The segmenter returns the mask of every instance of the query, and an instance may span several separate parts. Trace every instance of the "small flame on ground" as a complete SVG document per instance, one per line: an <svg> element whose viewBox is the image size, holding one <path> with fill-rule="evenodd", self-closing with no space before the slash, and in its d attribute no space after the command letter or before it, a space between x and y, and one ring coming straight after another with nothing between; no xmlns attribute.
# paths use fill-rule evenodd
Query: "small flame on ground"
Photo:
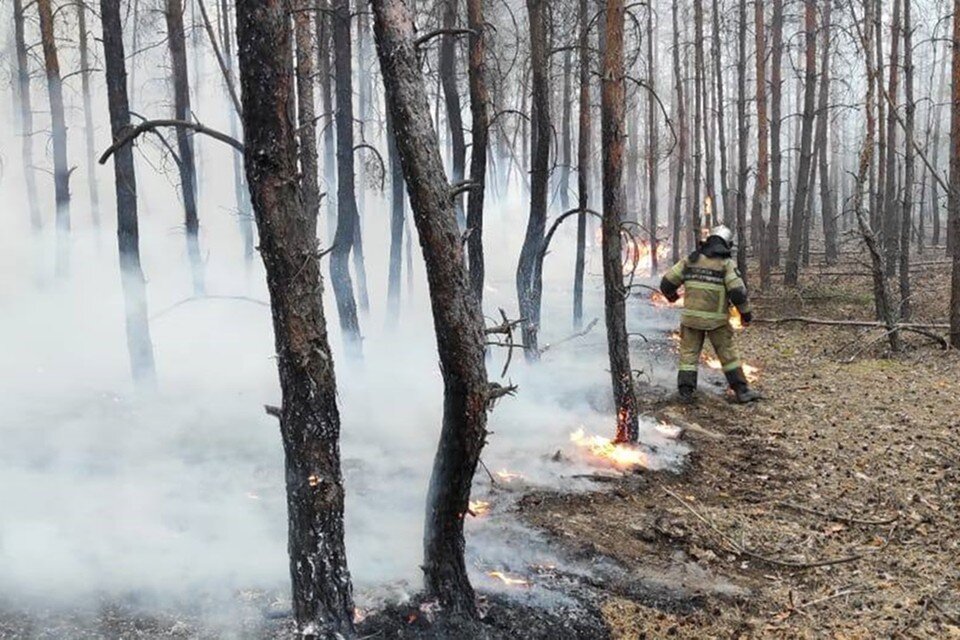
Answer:
<svg viewBox="0 0 960 640"><path fill-rule="evenodd" d="M527 587L532 584L527 580L522 578L511 576L500 571L492 571L487 573L487 575L500 581L508 586L516 586Z"/></svg>
<svg viewBox="0 0 960 640"><path fill-rule="evenodd" d="M353 616L355 625L361 622L368 616L368 612L365 610L358 607L354 609L354 614Z"/></svg>
<svg viewBox="0 0 960 640"><path fill-rule="evenodd" d="M748 382L756 382L759 378L759 367L744 363L741 367ZM718 371L722 369L722 365L719 359L715 357L709 357L705 355L701 357L703 362L708 368Z"/></svg>
<svg viewBox="0 0 960 640"><path fill-rule="evenodd" d="M505 469L497 472L495 474L498 479L506 483L524 479L523 475L519 473L509 471Z"/></svg>
<svg viewBox="0 0 960 640"><path fill-rule="evenodd" d="M626 444L616 443L612 440L598 435L586 435L582 428L571 434L570 439L577 446L585 449L595 456L613 464L613 465L623 469L639 466L647 466L647 457L645 453L630 445Z"/></svg>
<svg viewBox="0 0 960 640"><path fill-rule="evenodd" d="M480 518L490 512L491 506L490 502L481 500L469 501L468 513L474 517Z"/></svg>

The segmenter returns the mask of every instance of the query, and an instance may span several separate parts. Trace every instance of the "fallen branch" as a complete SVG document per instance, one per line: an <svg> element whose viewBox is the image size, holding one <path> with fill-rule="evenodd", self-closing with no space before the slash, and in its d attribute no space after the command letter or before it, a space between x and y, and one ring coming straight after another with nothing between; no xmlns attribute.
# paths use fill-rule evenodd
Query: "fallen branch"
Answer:
<svg viewBox="0 0 960 640"><path fill-rule="evenodd" d="M117 150L133 142L136 138L145 133L161 127L172 127L186 129L206 135L233 147L240 153L244 153L244 145L239 141L228 135L200 124L188 121L172 119L161 119L157 120L149 120L129 129L114 142L101 156L98 162L103 166Z"/></svg>
<svg viewBox="0 0 960 640"><path fill-rule="evenodd" d="M568 336L552 344L548 344L539 350L541 354L545 353L552 348L584 336L591 332L591 331L598 322L598 318L594 318L584 329Z"/></svg>
<svg viewBox="0 0 960 640"><path fill-rule="evenodd" d="M799 562L782 560L765 556L752 551L745 548L731 538L674 492L666 487L661 487L667 494L677 501L686 509L692 513L695 517L706 525L728 545L732 548L737 555L748 557L768 564L795 569L806 569L841 564L855 561L861 559L862 555L856 555L811 562Z"/></svg>
<svg viewBox="0 0 960 640"><path fill-rule="evenodd" d="M781 501L776 503L776 506L816 515L823 517L829 520L850 524L864 525L869 526L877 526L890 524L900 519L899 514L880 520L872 520L860 519L848 516L843 516L828 512L823 511L789 502Z"/></svg>

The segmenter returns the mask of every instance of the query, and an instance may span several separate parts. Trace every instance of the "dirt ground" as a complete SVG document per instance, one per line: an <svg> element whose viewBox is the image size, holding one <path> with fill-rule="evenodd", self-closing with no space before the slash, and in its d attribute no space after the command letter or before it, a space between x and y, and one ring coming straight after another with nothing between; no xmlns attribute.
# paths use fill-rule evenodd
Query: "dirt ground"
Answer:
<svg viewBox="0 0 960 640"><path fill-rule="evenodd" d="M697 406L681 408L655 390L645 394L646 411L689 428L681 435L694 445L689 464L682 474L647 473L585 495L528 495L520 507L524 518L554 536L559 544L609 556L652 582L668 577L673 590L694 594L696 606L679 611L639 598L611 596L601 607L614 638L960 638L960 413L960 357L921 336L907 336L905 352L891 355L881 329L757 323L739 334L744 360L761 368L758 386L767 398L751 406L735 406L715 392L703 392ZM797 292L774 290L756 298L757 316L762 319L802 316L830 319L873 319L869 279L815 274L864 270L853 264L812 270ZM949 291L945 265L929 265L918 270L914 300L916 322L944 322Z"/></svg>

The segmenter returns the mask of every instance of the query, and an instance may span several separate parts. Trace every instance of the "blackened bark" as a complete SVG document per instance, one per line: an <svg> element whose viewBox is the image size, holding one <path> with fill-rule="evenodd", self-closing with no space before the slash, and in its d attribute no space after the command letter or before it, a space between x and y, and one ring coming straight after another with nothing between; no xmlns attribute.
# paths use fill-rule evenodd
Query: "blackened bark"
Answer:
<svg viewBox="0 0 960 640"><path fill-rule="evenodd" d="M911 0L903 0L904 77L906 106L905 125L903 206L900 217L899 258L900 318L903 321L909 320L911 316L910 244L913 216L913 200L915 176L915 117L916 105L914 99L914 69L913 65Z"/></svg>
<svg viewBox="0 0 960 640"><path fill-rule="evenodd" d="M203 264L199 243L199 222L196 196L197 192L196 171L192 132L179 126L176 131L178 152L180 160L178 164L185 215L185 225L188 257L190 263L194 293L201 296L205 293L204 272ZM169 51L171 56L172 81L174 93L174 116L176 120L188 121L193 120L190 99L190 95L183 16L184 8L181 0L165 0L165 13Z"/></svg>
<svg viewBox="0 0 960 640"><path fill-rule="evenodd" d="M579 112L578 151L578 207L580 211L578 215L574 281L573 324L578 330L583 324L583 295L585 264L586 236L587 217L586 210L589 206L589 188L592 126L590 92L590 49L588 0L579 0L578 16L579 26L579 91L578 108Z"/></svg>
<svg viewBox="0 0 960 640"><path fill-rule="evenodd" d="M522 333L525 357L532 361L539 359L538 336L541 310L542 280L536 267L537 257L542 247L546 222L552 127L550 117L550 93L547 42L547 0L527 0L530 30L530 50L532 85L531 119L533 124L531 131L531 145L533 152L531 163L531 186L529 218L516 275L516 281L520 313L523 320Z"/></svg>
<svg viewBox="0 0 960 640"><path fill-rule="evenodd" d="M733 208L730 199L727 160L727 148L725 128L724 82L725 78L722 68L722 58L720 40L720 10L718 0L712 0L712 53L714 68L716 99L716 126L719 143L720 169L720 178L722 213L718 204L714 202L714 208L717 220L726 220Z"/></svg>
<svg viewBox="0 0 960 640"><path fill-rule="evenodd" d="M13 9L15 32L15 45L17 61L17 80L19 104L19 118L21 141L21 154L26 187L26 193L32 231L38 232L43 225L38 201L33 156L33 112L30 83L30 74L24 32L24 13L22 0L14 0Z"/></svg>
<svg viewBox="0 0 960 640"><path fill-rule="evenodd" d="M739 23L737 71L738 85L737 103L738 133L738 182L736 200L737 250L737 265L745 282L747 277L747 234L746 211L746 193L748 177L747 154L749 123L746 113L746 65L747 61L746 46L747 21L746 0L739 0L738 6Z"/></svg>
<svg viewBox="0 0 960 640"><path fill-rule="evenodd" d="M678 0L673 0L672 5L673 39L673 65L677 119L679 124L679 141L677 151L676 169L677 174L673 199L672 224L673 233L672 238L672 260L675 264L680 259L680 253L682 222L682 194L685 182L685 168L687 156L687 121L683 83L683 77L680 60L680 47L678 5Z"/></svg>
<svg viewBox="0 0 960 640"><path fill-rule="evenodd" d="M805 12L805 67L804 100L800 146L800 156L794 201L792 210L790 234L784 281L785 285L796 285L798 281L800 255L805 217L808 213L808 203L810 176L812 161L812 139L816 100L816 79L817 75L816 60L816 0L804 0Z"/></svg>
<svg viewBox="0 0 960 640"><path fill-rule="evenodd" d="M300 183L290 177L297 175L297 147L293 101L294 75L291 65L293 44L287 3L283 0L237 0L237 22L245 140L245 166L260 237L260 252L266 269L282 395L281 428L285 458L293 614L300 634L323 638L353 634L352 592L344 545L343 514L343 491L339 447L340 418L338 413L334 369L322 305L320 263L317 258L316 217L303 206Z"/></svg>
<svg viewBox="0 0 960 640"><path fill-rule="evenodd" d="M479 300L472 294L455 212L442 163L437 137L430 121L425 85L413 40L414 28L410 12L403 0L373 0L375 32L389 109L392 113L396 137L427 272L433 318L444 385L444 407L443 424L428 495L424 545L425 586L429 597L437 598L448 611L478 617L474 593L468 579L464 556L463 520L467 512L472 480L486 436L486 411L489 394L484 359L484 328Z"/></svg>
<svg viewBox="0 0 960 640"><path fill-rule="evenodd" d="M617 441L635 443L639 435L637 405L629 352L625 305L626 291L624 287L622 265L621 222L626 206L623 173L626 104L624 58L624 0L608 0L606 7L603 55L601 71L601 122L603 150L603 208L602 237L605 313L609 359L614 399L617 409Z"/></svg>
<svg viewBox="0 0 960 640"><path fill-rule="evenodd" d="M125 307L125 324L128 352L133 380L140 386L151 387L155 382L155 365L150 333L145 281L140 262L138 220L137 188L132 145L126 145L115 152L114 164L120 273ZM126 68L120 12L120 0L101 0L100 4L103 35L104 60L106 69L107 96L112 133L115 140L130 126Z"/></svg>
<svg viewBox="0 0 960 640"><path fill-rule="evenodd" d="M822 7L820 91L819 95L816 136L816 140L820 193L822 224L825 247L825 263L834 264L838 258L836 215L829 177L828 146L828 127L830 119L831 67L831 39L832 29L831 16L832 2L825 2ZM832 144L836 144L835 139Z"/></svg>
<svg viewBox="0 0 960 640"><path fill-rule="evenodd" d="M313 0L295 0L295 10L293 16L296 47L296 77L299 153L303 203L307 213L319 218L320 206L319 171L315 106L315 32L310 13Z"/></svg>
<svg viewBox="0 0 960 640"><path fill-rule="evenodd" d="M55 37L54 20L50 0L36 0L40 19L41 40L43 51L51 117L51 135L53 151L57 239L56 262L55 271L58 276L66 276L70 269L70 199L69 180L71 171L68 166L67 151L67 135L59 60Z"/></svg>
<svg viewBox="0 0 960 640"><path fill-rule="evenodd" d="M457 27L459 0L443 0L443 9L442 24L445 31L440 40L438 65L444 97L452 154L452 182L462 181L465 174L466 148L461 107L456 71L456 35L450 32ZM461 198L457 196L456 203L458 218L463 218Z"/></svg>
<svg viewBox="0 0 960 640"><path fill-rule="evenodd" d="M781 134L782 124L781 110L782 106L782 84L783 26L784 17L783 8L783 0L773 0L771 67L770 139L771 157L771 181L770 216L767 225L767 233L764 252L761 257L766 259L765 269L768 275L773 266L780 264L780 228L782 181L781 171L782 165ZM769 286L769 278L764 286Z"/></svg>
<svg viewBox="0 0 960 640"><path fill-rule="evenodd" d="M891 277L895 274L899 260L899 218L902 211L897 199L897 119L896 106L898 97L900 64L899 53L901 34L901 0L894 0L893 9L893 20L891 26L891 39L889 73L889 83L887 93L890 104L887 111L886 150L886 160L883 199L883 223L882 244L884 250L887 276Z"/></svg>
<svg viewBox="0 0 960 640"><path fill-rule="evenodd" d="M337 226L330 261L331 278L343 338L351 357L360 357L362 349L357 308L349 266L349 257L357 236L358 213L355 186L354 159L352 56L350 26L351 14L349 0L335 0L333 6L333 37L335 64L336 90L337 195L338 201Z"/></svg>
<svg viewBox="0 0 960 640"><path fill-rule="evenodd" d="M471 287L482 308L485 271L483 241L484 203L487 185L486 174L489 139L490 100L487 82L486 44L485 40L486 24L483 11L483 0L467 0L468 27L471 31L468 68L470 95L472 142L471 149L470 181L476 186L469 192L466 224L469 231L467 242ZM567 161L569 165L569 149L567 149ZM565 193L568 187L561 186ZM569 112L565 117L569 121Z"/></svg>
<svg viewBox="0 0 960 640"><path fill-rule="evenodd" d="M754 0L755 59L756 69L756 101L758 128L757 174L753 200L751 218L753 222L753 228L757 229L758 244L754 244L754 252L760 256L760 272L761 288L766 289L770 283L770 262L767 247L766 229L770 187L768 139L769 135L769 122L767 110L766 65L766 40L764 6L764 0Z"/></svg>
<svg viewBox="0 0 960 640"><path fill-rule="evenodd" d="M81 73L81 89L83 101L84 121L85 129L84 133L86 150L86 162L87 184L90 206L91 218L94 226L100 228L99 194L95 171L96 163L90 80L91 69L87 33L86 13L88 9L83 3L77 3L76 7L78 16L79 46Z"/></svg>

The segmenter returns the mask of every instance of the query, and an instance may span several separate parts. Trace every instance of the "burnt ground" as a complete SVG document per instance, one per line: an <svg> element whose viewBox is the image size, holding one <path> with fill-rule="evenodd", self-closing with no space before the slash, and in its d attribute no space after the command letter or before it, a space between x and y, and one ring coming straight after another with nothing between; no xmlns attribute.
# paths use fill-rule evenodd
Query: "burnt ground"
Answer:
<svg viewBox="0 0 960 640"><path fill-rule="evenodd" d="M591 568L576 573L550 567L530 571L527 580L566 599L548 608L518 596L482 594L485 622L473 626L438 618L429 605L413 602L370 613L359 626L362 638L390 638L960 638L960 412L960 357L920 336L908 336L904 353L891 354L878 329L759 323L739 334L745 361L760 367L759 387L767 399L745 408L728 403L714 384L705 383L697 406L681 407L672 402L669 388L643 387L644 412L681 427L692 451L681 473L647 472L598 477L595 490L573 493L527 490L512 507L520 520L542 535L558 555ZM179 609L167 616L141 614L137 603L110 603L76 616L47 612L6 614L0 601L0 638L216 638L224 635L207 624L205 613ZM798 290L774 290L756 298L759 319L801 316L844 320L873 318L869 279L816 274L864 271L852 259L849 265L811 270ZM265 606L282 598L282 594L236 594L250 605L230 625L232 638L291 637L289 618L263 616ZM943 322L949 285L944 264L918 267L915 321ZM670 348L665 340L652 348Z"/></svg>

